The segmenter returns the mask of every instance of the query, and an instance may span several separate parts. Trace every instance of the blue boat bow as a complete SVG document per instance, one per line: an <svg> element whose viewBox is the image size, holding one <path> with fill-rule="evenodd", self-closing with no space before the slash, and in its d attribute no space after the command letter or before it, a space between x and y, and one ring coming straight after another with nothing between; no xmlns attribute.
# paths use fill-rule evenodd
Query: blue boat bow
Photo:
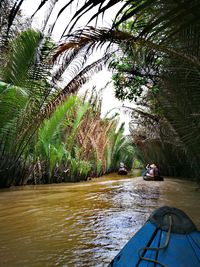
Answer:
<svg viewBox="0 0 200 267"><path fill-rule="evenodd" d="M122 249L109 265L109 267L115 266L116 267L168 267L196 267L200 266L200 233L196 228L196 227L189 217L182 211L178 209L170 207L161 207L151 214L151 215L145 224L131 239Z"/></svg>

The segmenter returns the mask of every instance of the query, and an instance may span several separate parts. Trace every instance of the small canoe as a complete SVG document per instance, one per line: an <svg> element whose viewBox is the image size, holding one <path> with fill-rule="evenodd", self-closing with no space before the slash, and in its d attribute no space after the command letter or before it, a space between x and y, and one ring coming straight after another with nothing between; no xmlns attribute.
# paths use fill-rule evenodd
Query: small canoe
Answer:
<svg viewBox="0 0 200 267"><path fill-rule="evenodd" d="M118 173L120 175L127 175L128 173L127 169L125 168L119 168Z"/></svg>
<svg viewBox="0 0 200 267"><path fill-rule="evenodd" d="M155 176L153 177L144 175L143 178L145 181L164 181L164 178L161 176Z"/></svg>
<svg viewBox="0 0 200 267"><path fill-rule="evenodd" d="M196 267L200 266L200 233L196 228L196 227L189 217L182 211L178 209L169 207L162 207L153 212L152 214L144 225L131 239L122 249L109 265L109 267L182 267Z"/></svg>

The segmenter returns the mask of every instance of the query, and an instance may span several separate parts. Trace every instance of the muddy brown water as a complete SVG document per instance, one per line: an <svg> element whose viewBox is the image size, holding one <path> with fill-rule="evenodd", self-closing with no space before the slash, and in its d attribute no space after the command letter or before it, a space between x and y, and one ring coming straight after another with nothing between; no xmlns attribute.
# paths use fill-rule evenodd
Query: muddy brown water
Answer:
<svg viewBox="0 0 200 267"><path fill-rule="evenodd" d="M87 182L72 184L62 184L31 186L12 188L0 191L0 266L11 267L29 267L60 266L64 267L73 266L89 267L106 266L132 236L144 223L154 209L164 205L174 206L183 210L189 215L200 230L200 191L195 183L181 180L168 178L163 182L149 182L143 181L141 177L132 178L128 176L124 177L113 174Z"/></svg>

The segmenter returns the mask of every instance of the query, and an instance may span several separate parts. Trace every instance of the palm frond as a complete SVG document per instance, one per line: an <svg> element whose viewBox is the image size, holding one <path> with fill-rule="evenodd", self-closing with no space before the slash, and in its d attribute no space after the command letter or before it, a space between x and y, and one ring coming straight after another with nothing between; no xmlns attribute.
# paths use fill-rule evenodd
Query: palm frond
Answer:
<svg viewBox="0 0 200 267"><path fill-rule="evenodd" d="M38 45L41 40L41 36L39 32L36 32L32 30L28 30L20 35L20 36L13 41L11 45L12 47L12 51L8 54L8 58L6 60L6 66L1 74L3 80L8 83L11 83L17 86L24 86L25 81L27 81L28 73L29 70L31 65L32 65L35 60L35 56Z"/></svg>
<svg viewBox="0 0 200 267"><path fill-rule="evenodd" d="M70 138L69 136L67 140L67 144L68 152L69 150L70 154L72 154L72 150L74 145L74 143L77 133L78 130L82 119L83 117L86 113L89 107L89 105L87 104L83 104L77 112L75 119L73 123L72 130L71 128Z"/></svg>
<svg viewBox="0 0 200 267"><path fill-rule="evenodd" d="M83 29L78 30L68 36L66 42L60 45L58 50L54 57L56 57L69 50L72 50L80 48L81 49L85 46L87 46L87 51L92 51L96 47L101 47L105 44L109 42L108 47L110 50L110 45L116 44L117 45L123 45L129 47L133 47L134 50L136 46L143 47L150 49L156 53L163 57L170 56L174 58L179 58L195 65L200 66L199 58L194 55L188 54L184 50L184 52L177 48L175 49L171 47L171 44L164 44L162 45L147 39L140 37L135 36L129 33L118 30L113 30L106 28L101 28L87 27ZM112 54L117 49L113 47Z"/></svg>
<svg viewBox="0 0 200 267"><path fill-rule="evenodd" d="M38 132L39 137L38 140L42 143L43 143L47 148L49 144L52 143L57 140L57 142L60 135L61 137L61 127L63 127L64 123L64 122L66 119L66 114L72 109L73 109L77 101L77 98L75 97L70 97L65 103L57 108L49 119L44 120L44 121L39 130L39 134Z"/></svg>
<svg viewBox="0 0 200 267"><path fill-rule="evenodd" d="M88 81L92 74L102 69L102 67L105 63L108 57L108 55L105 55L104 57L91 64L87 66L81 71L80 71L76 77L69 82L67 86L65 86L63 90L51 101L47 104L45 108L41 111L41 116L45 117L50 115L55 109L57 106L64 102L64 101L69 95L77 92L83 84L84 84Z"/></svg>

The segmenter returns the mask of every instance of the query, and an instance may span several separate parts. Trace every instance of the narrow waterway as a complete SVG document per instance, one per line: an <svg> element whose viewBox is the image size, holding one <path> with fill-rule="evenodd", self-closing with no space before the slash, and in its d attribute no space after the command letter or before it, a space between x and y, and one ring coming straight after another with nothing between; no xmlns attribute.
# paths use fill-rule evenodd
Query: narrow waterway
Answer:
<svg viewBox="0 0 200 267"><path fill-rule="evenodd" d="M0 191L0 266L13 267L76 266L87 267L106 266L130 238L144 223L150 214L154 209L164 205L172 206L183 209L192 219L200 230L200 191L195 183L173 179L167 179L163 182L146 182L139 178L133 178L114 175L110 175L93 181L74 184L62 184L18 187Z"/></svg>

